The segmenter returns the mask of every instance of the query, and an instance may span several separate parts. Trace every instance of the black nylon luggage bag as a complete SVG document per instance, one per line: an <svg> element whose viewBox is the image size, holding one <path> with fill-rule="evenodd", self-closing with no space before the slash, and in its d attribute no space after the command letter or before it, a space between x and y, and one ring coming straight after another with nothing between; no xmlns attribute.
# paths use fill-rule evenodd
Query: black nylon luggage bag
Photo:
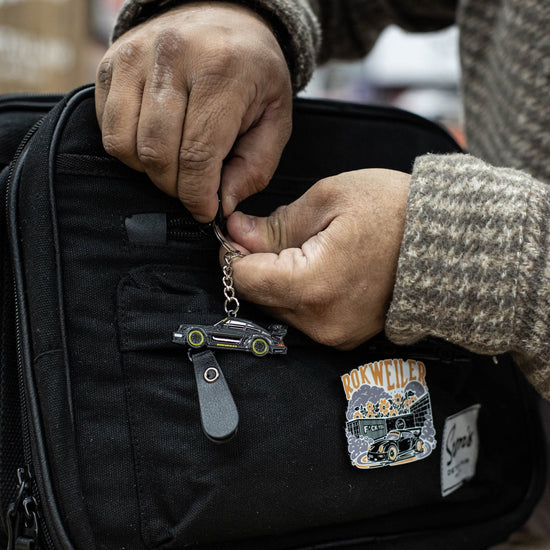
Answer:
<svg viewBox="0 0 550 550"><path fill-rule="evenodd" d="M194 548L231 550L341 548L413 549L430 548L482 549L504 538L528 517L544 485L543 442L533 393L508 357L481 357L432 339L411 347L397 347L381 336L347 353L318 345L291 327L284 337L287 354L213 350L239 412L239 429L229 441L216 445L204 433L193 365L185 347L172 342L180 324L212 326L224 317L219 244L213 233L198 226L179 202L158 191L147 178L105 154L95 118L92 86L65 97L26 137L10 166L0 176L7 206L3 272L0 463L2 530L9 548L133 550ZM352 169L375 167L410 171L415 157L426 152L455 152L459 148L442 129L416 116L391 109L299 100L295 102L295 128L274 179L265 191L247 200L242 209L261 216L296 198L318 179ZM275 322L251 304L243 303L239 315L265 328Z"/></svg>
<svg viewBox="0 0 550 550"><path fill-rule="evenodd" d="M62 99L62 95L48 94L14 94L0 96L0 172L11 162L17 150L18 146L25 136L29 129Z"/></svg>

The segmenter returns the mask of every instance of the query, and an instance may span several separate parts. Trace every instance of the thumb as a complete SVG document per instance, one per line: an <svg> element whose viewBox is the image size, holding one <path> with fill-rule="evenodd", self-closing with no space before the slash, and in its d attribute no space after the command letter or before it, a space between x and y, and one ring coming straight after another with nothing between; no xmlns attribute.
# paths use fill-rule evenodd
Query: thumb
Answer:
<svg viewBox="0 0 550 550"><path fill-rule="evenodd" d="M278 253L288 248L299 248L309 239L324 230L331 222L335 216L332 203L327 198L325 193L316 191L314 186L300 198L291 204L280 207L267 217L259 217L248 215L238 211L233 213L227 220L227 229L229 237L237 246L251 253L268 252Z"/></svg>
<svg viewBox="0 0 550 550"><path fill-rule="evenodd" d="M283 310L288 313L295 308L297 300L297 290L301 285L305 269L305 258L299 248L286 249L282 254L268 253L258 253L246 255L237 259L232 263L235 287L238 296L261 306ZM289 321L288 317L279 313L279 317Z"/></svg>
<svg viewBox="0 0 550 550"><path fill-rule="evenodd" d="M248 254L235 260L232 264L234 276L235 289L240 297L261 306L272 308L275 315L300 328L296 320L296 312L307 303L309 294L314 295L317 285L325 279L326 258L330 251L330 244L322 233L307 240L303 247L287 248L278 253L269 252Z"/></svg>

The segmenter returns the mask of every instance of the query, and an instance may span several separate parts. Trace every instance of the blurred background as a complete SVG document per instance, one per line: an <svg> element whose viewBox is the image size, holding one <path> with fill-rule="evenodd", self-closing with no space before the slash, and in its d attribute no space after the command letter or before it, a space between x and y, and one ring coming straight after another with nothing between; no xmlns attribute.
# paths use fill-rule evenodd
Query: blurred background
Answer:
<svg viewBox="0 0 550 550"><path fill-rule="evenodd" d="M0 93L31 92L66 92L79 85L93 81L96 67L106 48L115 18L123 0L0 0ZM440 122L449 128L459 142L463 144L459 93L458 34L455 28L436 33L412 34L391 26L383 35L370 55L363 61L352 63L333 63L318 70L303 96L322 97L368 103L392 104Z"/></svg>

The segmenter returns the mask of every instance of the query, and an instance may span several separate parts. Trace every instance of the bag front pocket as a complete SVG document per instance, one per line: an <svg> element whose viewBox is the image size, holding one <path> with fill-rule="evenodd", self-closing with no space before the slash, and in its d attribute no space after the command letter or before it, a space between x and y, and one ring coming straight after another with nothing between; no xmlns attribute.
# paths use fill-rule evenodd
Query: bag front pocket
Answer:
<svg viewBox="0 0 550 550"><path fill-rule="evenodd" d="M315 344L290 328L285 340L289 354L258 357L246 351L214 351L238 408L240 419L237 435L227 443L215 444L202 432L196 381L186 348L171 341L181 323L213 324L221 319L223 309L218 272L196 267L153 266L135 270L122 280L118 289L118 323L132 438L142 536L148 547L174 549L196 545L237 549L297 547L302 532L309 544L355 536L385 536L394 533L396 513L400 518L400 530L415 532L461 521L474 521L500 511L487 508L501 485L498 479L500 447L490 448L482 440L479 475L462 489L445 498L441 494L441 438L446 417L484 401L490 371L467 360L455 366L427 359L435 442L434 452L421 461L402 460L398 468L390 466L362 469L351 465L347 434L353 421L347 412L345 374L356 371L348 385L360 381L360 366L392 357L415 358L414 350L373 341L351 352L340 352ZM271 321L249 304L242 304L242 315L266 327ZM480 425L487 435L495 430L489 407L482 406ZM421 446L410 449L410 458L423 451ZM406 432L405 420L397 427ZM410 430L416 438L417 426Z"/></svg>
<svg viewBox="0 0 550 550"><path fill-rule="evenodd" d="M224 373L239 411L240 421L237 435L227 443L215 445L202 433L195 378L185 347L172 343L172 335L182 323L212 324L220 320L223 309L218 275L210 281L207 270L157 266L134 271L120 283L118 291L118 311L120 342L127 391L143 536L148 546L177 548L191 544L203 544L291 532L346 519L344 503L349 501L347 484L337 488L337 470L347 471L345 438L338 437L339 445L321 435L327 428L338 436L342 434L340 419L334 413L341 405L342 396L338 373L307 360L307 349L297 343L295 332L288 335L290 346L294 342L292 357L269 355L261 357L242 351L215 351L216 358ZM253 318L266 327L270 321L254 310ZM319 509L311 509L311 502L319 502Z"/></svg>

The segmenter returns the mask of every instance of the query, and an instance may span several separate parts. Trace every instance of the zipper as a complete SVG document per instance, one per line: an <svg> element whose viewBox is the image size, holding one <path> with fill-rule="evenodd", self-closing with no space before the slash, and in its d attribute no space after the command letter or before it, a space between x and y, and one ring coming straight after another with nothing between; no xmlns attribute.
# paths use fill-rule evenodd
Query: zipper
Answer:
<svg viewBox="0 0 550 550"><path fill-rule="evenodd" d="M166 222L167 228L167 241L187 241L200 240L210 235L203 227L204 224L201 224L195 220L189 215L167 214Z"/></svg>
<svg viewBox="0 0 550 550"><path fill-rule="evenodd" d="M17 488L17 495L15 500L9 507L6 515L7 537L8 535L7 550L33 550L37 548L37 543L39 536L38 503L32 494L31 483L31 478L29 470L25 468L19 468L17 472L18 483Z"/></svg>
<svg viewBox="0 0 550 550"><path fill-rule="evenodd" d="M3 436L4 443L8 444L9 448L3 453L2 462L11 467L10 473L14 474L13 468L22 464L23 448L19 435L21 431L21 416L19 398L16 364L16 350L14 320L13 290L11 282L13 278L11 266L11 262L6 260L3 264L1 275L2 296L1 319L2 336L1 340L2 382L6 385L0 389L0 398L5 401L2 405L2 422L5 423L6 432ZM16 484L10 482L1 488L1 530L6 533L7 527L4 521L8 505L14 501L16 494ZM9 259L9 244L5 229L7 225L6 220L2 219L0 229L3 233L0 240L0 254L2 258ZM2 185L2 194L5 190L8 169L1 173ZM17 437L17 441L11 443L9 438Z"/></svg>
<svg viewBox="0 0 550 550"><path fill-rule="evenodd" d="M139 213L130 215L125 218L124 223L128 240L133 244L142 245L167 245L171 243L194 242L207 239L212 236L210 229L210 224L201 224L192 218L190 214L180 213L149 212L147 213Z"/></svg>
<svg viewBox="0 0 550 550"><path fill-rule="evenodd" d="M17 366L22 417L23 437L23 446L25 463L30 466L31 456L31 452L30 439L28 427L28 411L26 410L23 372L21 332L19 313L19 304L15 274L15 270L12 270L12 276L14 307L16 347ZM16 165L24 150L32 137L41 125L42 118L34 124L20 143L9 167L5 193L5 202L6 222L9 218L9 195L13 180Z"/></svg>
<svg viewBox="0 0 550 550"><path fill-rule="evenodd" d="M18 480L16 498L8 507L6 518L6 523L8 531L8 543L7 550L34 550L39 548L39 536L44 545L45 549L55 549L54 545L44 520L39 511L40 506L38 486L32 472L32 450L30 436L30 426L29 413L27 408L24 375L20 311L15 270L12 270L14 307L16 352L21 419L24 467L19 468L17 472ZM42 117L31 128L20 143L9 166L5 192L5 202L6 220L9 220L9 198L16 167L31 139L42 124Z"/></svg>

